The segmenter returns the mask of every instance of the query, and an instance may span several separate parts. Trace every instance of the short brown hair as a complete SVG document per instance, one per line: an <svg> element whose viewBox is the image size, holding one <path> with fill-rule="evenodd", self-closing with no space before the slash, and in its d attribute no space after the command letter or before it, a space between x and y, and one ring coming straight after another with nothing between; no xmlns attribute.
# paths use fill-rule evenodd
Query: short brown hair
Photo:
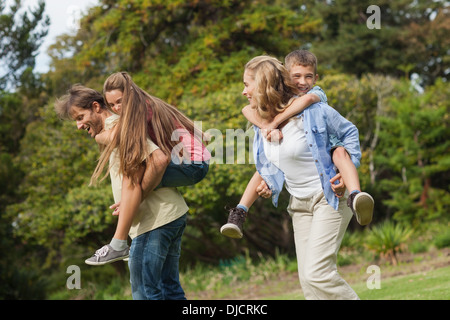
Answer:
<svg viewBox="0 0 450 320"><path fill-rule="evenodd" d="M295 50L287 55L285 58L285 64L287 69L289 70L294 66L300 65L305 66L312 66L314 69L314 74L317 74L317 60L316 56L312 53L306 50Z"/></svg>
<svg viewBox="0 0 450 320"><path fill-rule="evenodd" d="M103 98L102 94L93 89L84 86L79 84L75 84L67 92L67 94L57 99L55 103L55 111L60 118L66 120L72 120L70 112L72 106L76 106L84 109L88 109L92 108L92 103L96 101L99 103L102 108L107 108Z"/></svg>

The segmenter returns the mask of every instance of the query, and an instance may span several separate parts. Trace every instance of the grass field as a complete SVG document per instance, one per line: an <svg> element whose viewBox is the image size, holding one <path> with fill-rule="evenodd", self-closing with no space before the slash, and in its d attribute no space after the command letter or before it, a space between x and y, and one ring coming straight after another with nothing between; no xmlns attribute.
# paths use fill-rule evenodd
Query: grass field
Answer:
<svg viewBox="0 0 450 320"><path fill-rule="evenodd" d="M339 272L357 293L362 300L450 300L450 249L443 249L415 255L407 254L400 257L398 266L393 266L386 262L380 263L379 268L379 278L380 288L369 289L373 273L368 271L369 264L362 263L349 265L339 268ZM186 287L188 299L213 299L286 300L300 300L304 299L298 280L297 272L293 270L280 273L264 279L256 277L250 277L244 281L236 281L217 289L191 291Z"/></svg>
<svg viewBox="0 0 450 320"><path fill-rule="evenodd" d="M369 289L366 282L353 283L352 286L362 300L450 300L450 266L448 266L425 272L421 272L409 275L392 276L385 279L381 276L381 285L380 289ZM273 300L293 300L304 299L300 289L284 294L272 296L268 296L264 299Z"/></svg>
<svg viewBox="0 0 450 320"><path fill-rule="evenodd" d="M209 266L198 266L191 270L185 270L180 275L180 279L188 300L304 300L298 278L295 259L280 255L274 258L264 258L260 261L254 261L247 255L215 267ZM352 287L362 300L450 300L450 248L434 249L418 254L406 253L399 256L399 265L393 266L387 261L372 261L362 256L358 263L351 263L338 268L339 273ZM77 299L86 300L131 300L131 290L129 282L129 276L119 278L111 274L107 285L101 285L98 277L83 282L81 290L61 290L51 295L48 299L55 300ZM370 285L375 283L371 277L376 274L367 270L370 265L375 265L378 271L380 288L369 289Z"/></svg>

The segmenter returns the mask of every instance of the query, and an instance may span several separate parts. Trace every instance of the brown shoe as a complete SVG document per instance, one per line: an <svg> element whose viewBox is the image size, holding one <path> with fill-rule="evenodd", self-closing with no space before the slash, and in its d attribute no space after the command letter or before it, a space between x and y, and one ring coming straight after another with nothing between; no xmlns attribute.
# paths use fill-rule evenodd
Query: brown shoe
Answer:
<svg viewBox="0 0 450 320"><path fill-rule="evenodd" d="M243 223L244 223L246 219L247 213L246 211L240 208L235 207L231 209L229 215L227 224L223 225L220 230L221 233L226 236L232 238L242 238L243 236Z"/></svg>

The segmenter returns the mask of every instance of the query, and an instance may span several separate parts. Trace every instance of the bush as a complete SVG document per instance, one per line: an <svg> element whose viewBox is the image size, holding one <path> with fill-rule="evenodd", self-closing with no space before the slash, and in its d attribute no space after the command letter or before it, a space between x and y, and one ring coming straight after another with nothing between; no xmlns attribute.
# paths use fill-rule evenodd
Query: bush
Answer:
<svg viewBox="0 0 450 320"><path fill-rule="evenodd" d="M445 248L450 246L450 232L448 229L446 232L437 235L434 241L434 245L439 249Z"/></svg>
<svg viewBox="0 0 450 320"><path fill-rule="evenodd" d="M368 249L385 258L390 259L393 265L398 265L397 253L402 251L406 247L405 243L411 235L413 231L410 227L403 226L399 224L396 224L390 221L387 221L371 229L365 244Z"/></svg>

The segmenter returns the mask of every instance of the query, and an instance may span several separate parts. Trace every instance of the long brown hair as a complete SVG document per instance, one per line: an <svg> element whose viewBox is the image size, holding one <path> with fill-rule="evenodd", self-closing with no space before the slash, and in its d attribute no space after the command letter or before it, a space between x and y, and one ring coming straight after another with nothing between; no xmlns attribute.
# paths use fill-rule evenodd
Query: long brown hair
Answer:
<svg viewBox="0 0 450 320"><path fill-rule="evenodd" d="M262 55L264 56L258 56L249 61L245 66L245 70L249 70L253 73L253 77L255 81L255 87L252 95L252 99L258 112L262 118L266 119L275 117L279 113L283 112L285 108L290 105L299 93L298 89L291 81L289 73L279 60L273 57Z"/></svg>
<svg viewBox="0 0 450 320"><path fill-rule="evenodd" d="M181 142L171 139L174 132L178 129L184 129L194 135L195 131L193 121L186 116L175 107L156 97L150 95L135 84L127 72L117 72L108 77L104 84L103 91L103 95L113 90L118 90L123 92L121 114L117 126L116 133L111 142L102 153L98 164L91 179L91 183L96 182L108 161L113 150L118 147L120 163L120 173L129 177L134 184L139 183L140 177L138 173L144 159L147 159L149 151L147 142L148 134L148 125L147 120L148 112L152 112L151 122L150 124L154 132L156 140L154 143L169 157L171 157L172 148Z"/></svg>

